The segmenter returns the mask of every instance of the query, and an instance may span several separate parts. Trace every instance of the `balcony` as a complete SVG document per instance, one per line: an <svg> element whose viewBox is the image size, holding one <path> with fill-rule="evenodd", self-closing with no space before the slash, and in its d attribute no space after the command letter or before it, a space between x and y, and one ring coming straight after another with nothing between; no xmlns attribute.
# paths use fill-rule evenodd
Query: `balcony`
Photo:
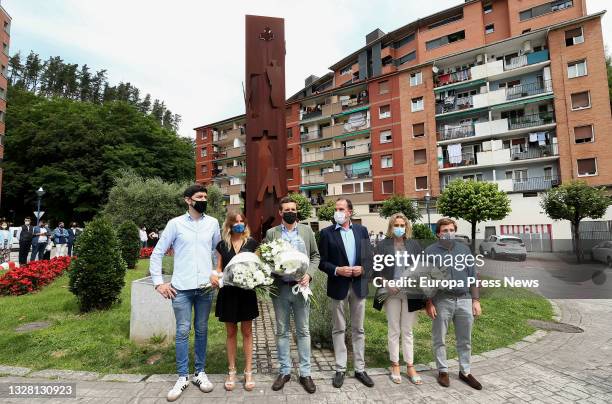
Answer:
<svg viewBox="0 0 612 404"><path fill-rule="evenodd" d="M232 148L231 149L227 149L225 153L226 153L227 158L234 158L238 157L243 156L246 154L246 149L245 145L240 147Z"/></svg>
<svg viewBox="0 0 612 404"><path fill-rule="evenodd" d="M369 169L346 169L345 172L345 178L350 180L366 178L370 178L372 177L372 173L371 169L367 168Z"/></svg>
<svg viewBox="0 0 612 404"><path fill-rule="evenodd" d="M361 107L369 104L369 98L367 92L363 90L363 93L356 97L347 99L341 99L340 103L342 111L347 111Z"/></svg>
<svg viewBox="0 0 612 404"><path fill-rule="evenodd" d="M227 188L227 192L224 192L224 193L232 195L239 194L244 191L245 191L245 184L235 184L233 185L229 185Z"/></svg>
<svg viewBox="0 0 612 404"><path fill-rule="evenodd" d="M302 177L302 184L306 185L307 184L325 183L324 176L321 174L313 174L311 175L307 175Z"/></svg>
<svg viewBox="0 0 612 404"><path fill-rule="evenodd" d="M555 145L545 145L547 146L533 147L529 147L524 150L520 150L517 148L512 148L510 154L510 160L522 160L538 158L547 157L553 156L558 154Z"/></svg>
<svg viewBox="0 0 612 404"><path fill-rule="evenodd" d="M547 125L555 123L554 112L547 112L545 113L541 113L528 115L520 117L510 118L508 121L508 126L509 130L514 130L534 127L539 126Z"/></svg>
<svg viewBox="0 0 612 404"><path fill-rule="evenodd" d="M475 125L456 125L458 126L453 126L439 127L437 133L439 141L451 140L475 136Z"/></svg>
<svg viewBox="0 0 612 404"><path fill-rule="evenodd" d="M434 77L434 87L439 87L453 84L465 81L472 80L472 73L471 68L467 68L469 69L465 69L452 73L446 73L440 74Z"/></svg>
<svg viewBox="0 0 612 404"><path fill-rule="evenodd" d="M345 178L345 174L341 171L334 171L332 172L327 172L323 174L324 180L324 182L329 183L327 184L334 183L338 183L343 182Z"/></svg>
<svg viewBox="0 0 612 404"><path fill-rule="evenodd" d="M511 59L507 62L504 62L504 69L505 71L517 69L526 66L543 62L549 60L549 50L541 50L541 51L529 53L530 54L521 55Z"/></svg>
<svg viewBox="0 0 612 404"><path fill-rule="evenodd" d="M246 173L246 167L244 166L239 165L237 166L233 166L228 168L227 167L225 171L228 176L238 176Z"/></svg>
<svg viewBox="0 0 612 404"><path fill-rule="evenodd" d="M312 152L303 154L302 161L302 163L306 163L316 161L324 160L324 151L318 151L316 152Z"/></svg>
<svg viewBox="0 0 612 404"><path fill-rule="evenodd" d="M517 99L536 95L549 92L552 92L552 80L547 80L543 82L537 82L518 85L507 89L506 92L506 99L509 101Z"/></svg>
<svg viewBox="0 0 612 404"><path fill-rule="evenodd" d="M347 146L344 151L344 155L347 156L361 155L362 154L370 153L371 149L371 145L370 143L364 144L355 145L351 146Z"/></svg>
<svg viewBox="0 0 612 404"><path fill-rule="evenodd" d="M303 133L301 133L301 141L304 142L319 139L323 137L323 131L319 130L320 131L315 131Z"/></svg>
<svg viewBox="0 0 612 404"><path fill-rule="evenodd" d="M301 114L300 119L302 121L308 120L316 118L323 116L322 106L318 106L312 109L300 110Z"/></svg>
<svg viewBox="0 0 612 404"><path fill-rule="evenodd" d="M477 164L475 154L472 152L463 152L460 157L458 155L456 158L450 159L446 152L442 162L444 168L462 167L467 166L472 166Z"/></svg>
<svg viewBox="0 0 612 404"><path fill-rule="evenodd" d="M343 112L342 111L342 107L340 103L338 102L333 102L335 103L325 104L322 108L322 115L325 116L329 116Z"/></svg>
<svg viewBox="0 0 612 404"><path fill-rule="evenodd" d="M560 184L560 180L558 176L547 176L543 177L537 177L521 179L513 179L513 191L516 192L539 191L547 190L557 186Z"/></svg>
<svg viewBox="0 0 612 404"><path fill-rule="evenodd" d="M325 160L332 160L341 158L345 156L344 149L342 148L334 148L332 149L328 149L323 152L323 156L322 159Z"/></svg>
<svg viewBox="0 0 612 404"><path fill-rule="evenodd" d="M447 97L444 102L438 102L436 105L436 115L444 114L457 111L469 109L474 107L474 101L472 96L467 97L458 98L452 97Z"/></svg>

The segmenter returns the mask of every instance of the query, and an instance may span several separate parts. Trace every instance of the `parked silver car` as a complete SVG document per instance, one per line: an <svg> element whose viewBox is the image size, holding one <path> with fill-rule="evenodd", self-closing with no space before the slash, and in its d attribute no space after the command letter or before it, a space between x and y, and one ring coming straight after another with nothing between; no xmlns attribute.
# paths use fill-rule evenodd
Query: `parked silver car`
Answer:
<svg viewBox="0 0 612 404"><path fill-rule="evenodd" d="M487 239L480 243L479 250L480 254L489 256L490 258L495 259L503 257L514 258L523 261L526 259L527 251L524 243L521 238L513 236L496 235L492 235Z"/></svg>
<svg viewBox="0 0 612 404"><path fill-rule="evenodd" d="M612 267L612 241L603 241L594 246L591 251L591 259L594 261L599 261L605 263L610 267Z"/></svg>

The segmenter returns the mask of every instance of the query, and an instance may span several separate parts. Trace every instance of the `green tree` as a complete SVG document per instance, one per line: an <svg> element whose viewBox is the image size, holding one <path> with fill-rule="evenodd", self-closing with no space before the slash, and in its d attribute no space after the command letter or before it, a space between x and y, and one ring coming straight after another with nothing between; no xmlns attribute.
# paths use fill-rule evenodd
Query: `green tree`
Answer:
<svg viewBox="0 0 612 404"><path fill-rule="evenodd" d="M43 65L39 55L31 51L27 58L23 71L24 87L30 91L36 92L38 86L38 80L39 76L43 69Z"/></svg>
<svg viewBox="0 0 612 404"><path fill-rule="evenodd" d="M146 178L159 177L162 181L193 182L194 155L192 139L178 137L174 132L163 128L151 118L124 102L109 102L101 105L58 98L49 99L14 87L9 87L6 121L7 132L4 138L3 187L3 209L15 209L16 219L31 214L36 202L35 190L43 186L47 192L42 201L47 217L82 222L90 220L106 202L110 188L114 185L114 180L121 169L132 169L139 175Z"/></svg>
<svg viewBox="0 0 612 404"><path fill-rule="evenodd" d="M608 207L612 204L612 200L605 194L605 187L592 187L583 181L572 181L558 187L548 190L542 199L541 206L549 217L555 220L566 220L570 221L571 225L574 248L578 262L581 262L584 254L582 248L579 229L581 221L586 218L590 218L594 219L601 218L605 213Z"/></svg>
<svg viewBox="0 0 612 404"><path fill-rule="evenodd" d="M298 221L302 221L307 219L311 217L312 213L312 205L306 196L299 193L291 193L287 196L293 201L296 202L298 214Z"/></svg>
<svg viewBox="0 0 612 404"><path fill-rule="evenodd" d="M140 226L144 225L150 229L162 229L170 219L184 213L187 209L182 194L189 183L180 183L166 182L159 178L152 178L144 179L132 171L122 171L115 180L115 184L110 190L107 204L104 206L103 213L116 227L126 221L131 221Z"/></svg>
<svg viewBox="0 0 612 404"><path fill-rule="evenodd" d="M72 261L69 270L69 289L77 298L80 310L86 312L93 310L108 310L112 305L120 300L121 291L125 283L126 264L121 256L121 251L118 239L111 223L104 218L99 217L88 223L76 242L79 254L78 259Z"/></svg>
<svg viewBox="0 0 612 404"><path fill-rule="evenodd" d="M431 229L427 224L420 223L416 223L412 225L412 238L418 240L436 240L436 236Z"/></svg>
<svg viewBox="0 0 612 404"><path fill-rule="evenodd" d="M320 206L317 211L317 216L320 221L333 221L335 209L335 201L331 200L327 200L324 205Z"/></svg>
<svg viewBox="0 0 612 404"><path fill-rule="evenodd" d="M211 216L217 218L221 227L226 217L227 211L225 206L223 194L220 188L215 184L207 187L207 214Z"/></svg>
<svg viewBox="0 0 612 404"><path fill-rule="evenodd" d="M136 266L140 253L141 244L139 234L139 227L132 221L126 221L120 225L117 230L117 235L119 240L121 251L121 255L126 264L128 269L132 269Z"/></svg>
<svg viewBox="0 0 612 404"><path fill-rule="evenodd" d="M460 218L465 220L471 224L471 249L475 252L475 245L476 227L479 222L490 220L501 220L508 215L510 211L510 200L505 192L498 190L498 184L490 182L454 180L446 187L444 191L438 199L437 204L438 211L443 215L455 218Z"/></svg>
<svg viewBox="0 0 612 404"><path fill-rule="evenodd" d="M418 209L413 200L405 197L401 195L394 195L389 198L383 202L379 212L380 216L384 218L388 218L397 213L401 213L405 215L411 222L415 222L417 220L421 218L421 214L419 213Z"/></svg>
<svg viewBox="0 0 612 404"><path fill-rule="evenodd" d="M9 71L9 75L8 80L10 85L17 85L22 76L22 72L23 68L21 60L21 53L17 51L17 53L10 57L8 63Z"/></svg>

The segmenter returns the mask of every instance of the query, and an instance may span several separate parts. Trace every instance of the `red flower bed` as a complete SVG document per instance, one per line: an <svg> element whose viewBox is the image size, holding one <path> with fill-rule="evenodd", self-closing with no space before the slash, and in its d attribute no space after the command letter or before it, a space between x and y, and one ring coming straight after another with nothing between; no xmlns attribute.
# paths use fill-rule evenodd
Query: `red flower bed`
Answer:
<svg viewBox="0 0 612 404"><path fill-rule="evenodd" d="M140 253L140 258L150 258L151 255L154 249L153 247L147 247L145 248L141 248ZM166 251L165 255L172 256L173 254L173 249L171 248Z"/></svg>
<svg viewBox="0 0 612 404"><path fill-rule="evenodd" d="M149 258L151 255L154 249L155 248L150 247L140 248L140 258Z"/></svg>
<svg viewBox="0 0 612 404"><path fill-rule="evenodd" d="M33 292L52 282L56 278L64 273L69 266L72 257L56 257L49 260L33 261L23 266L9 270L0 279L0 295L20 295Z"/></svg>

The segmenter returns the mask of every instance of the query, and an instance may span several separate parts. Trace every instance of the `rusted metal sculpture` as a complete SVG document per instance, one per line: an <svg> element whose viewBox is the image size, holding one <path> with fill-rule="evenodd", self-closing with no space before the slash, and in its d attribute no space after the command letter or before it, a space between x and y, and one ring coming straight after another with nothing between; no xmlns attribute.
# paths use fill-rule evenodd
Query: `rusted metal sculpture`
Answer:
<svg viewBox="0 0 612 404"><path fill-rule="evenodd" d="M285 53L284 20L279 18L246 15L246 151L247 173L245 211L253 237L260 241L264 238L266 231L280 221L278 213L278 201L280 197L287 195L286 166L287 143L285 117Z"/></svg>

